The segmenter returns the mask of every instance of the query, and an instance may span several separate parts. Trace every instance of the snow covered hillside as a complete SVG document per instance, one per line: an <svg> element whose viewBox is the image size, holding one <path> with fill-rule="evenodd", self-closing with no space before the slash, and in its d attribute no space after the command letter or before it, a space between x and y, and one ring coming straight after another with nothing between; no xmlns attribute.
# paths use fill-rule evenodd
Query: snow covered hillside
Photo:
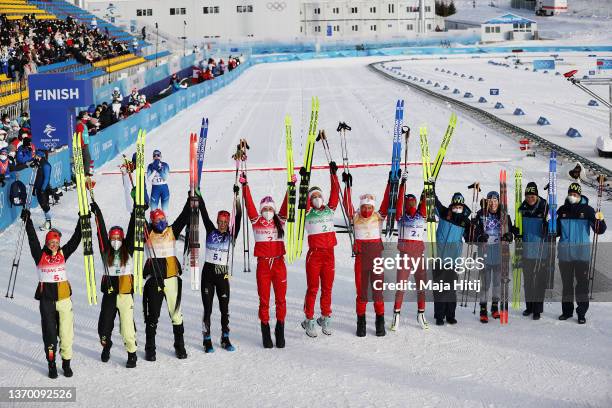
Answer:
<svg viewBox="0 0 612 408"><path fill-rule="evenodd" d="M78 407L290 407L532 407L608 407L612 405L612 305L593 302L585 325L579 326L575 320L559 322L560 304L546 304L542 320L535 322L511 309L509 326L501 327L496 321L482 326L470 307L457 309L458 325L421 329L416 322L416 304L404 304L401 329L382 338L375 337L372 305L367 306L368 332L365 338L355 337L355 293L353 265L347 235L339 233L333 303L334 335L308 339L299 324L303 318L302 305L306 288L303 258L288 268L286 349L263 350L257 314L258 301L253 258L250 273L243 273L240 238L237 244L237 260L231 280L230 324L232 340L237 350L231 354L217 347L221 332L216 299L212 325L215 354L205 354L202 348L200 292L191 292L186 273L182 302L188 358L180 361L174 357L171 323L163 310L158 327L156 363L143 359L144 329L140 294L135 296L135 316L138 333L138 368L124 369L126 355L116 325L110 363L100 363L100 347L96 330L99 306L87 306L81 250L68 261L68 274L74 290L75 339L72 378L47 379L37 300L32 299L37 282L36 270L28 250L24 249L14 300L2 298L0 310L0 386L76 386ZM233 168L231 156L240 137L250 141L248 166L285 166L284 114L293 115L295 165L300 166L312 95L320 96L320 128L326 129L334 158L340 162L340 143L335 131L339 120L352 125L348 149L352 163L390 162L394 106L397 98L406 99L405 121L413 130L409 148L409 160L420 161L417 127L427 124L432 150L436 152L451 113L450 109L369 71L366 64L375 60L362 58L256 65L235 82L187 110L147 135L146 159L158 148L172 169L187 169L189 131L198 131L203 115L211 119L205 168ZM441 200L447 204L455 190L467 194L467 185L480 179L484 191L497 189L499 170L522 166L525 180L535 180L542 189L548 174L546 157L525 158L513 141L461 115L446 160L510 159L505 163L443 166L436 189ZM119 176L97 174L96 198L109 225L128 223ZM233 174L209 172L203 176L203 193L210 214L231 207ZM255 201L270 193L280 203L287 185L285 172L250 172L249 179ZM355 196L367 192L382 196L388 173L386 166L353 170ZM54 208L54 224L63 231L72 231L77 219L76 193L64 193L61 206ZM187 197L188 174L171 174L170 222L177 216ZM533 77L550 79L542 74L519 72L526 80L513 83L517 93L507 95L510 106L533 86ZM5 269L12 254L18 231L17 224L1 235ZM420 166L409 167L408 191L418 194L423 186ZM421 73L451 80L433 70L438 63L414 63ZM328 171L316 171L311 182L329 190ZM503 75L511 71L482 63L483 75L491 82L496 71ZM313 164L326 164L322 148L317 145ZM561 177L559 184L560 197L570 181ZM426 316L433 321L433 304L427 304ZM33 212L35 223L44 220L39 209ZM589 125L599 119L599 112L585 119ZM101 170L117 170L118 160ZM391 317L391 304L386 304L387 324ZM604 212L612 218L612 206L607 203ZM100 277L101 263L96 253L96 266ZM561 166L559 173L567 174L568 166ZM594 190L585 188L585 193L593 198ZM458 71L463 63L452 61ZM528 114L537 114L531 105Z"/></svg>

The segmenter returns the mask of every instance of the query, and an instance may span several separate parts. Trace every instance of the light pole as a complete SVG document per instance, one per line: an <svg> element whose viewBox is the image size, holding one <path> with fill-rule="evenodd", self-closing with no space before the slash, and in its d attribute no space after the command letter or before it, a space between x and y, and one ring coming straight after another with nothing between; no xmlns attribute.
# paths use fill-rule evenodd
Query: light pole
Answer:
<svg viewBox="0 0 612 408"><path fill-rule="evenodd" d="M155 22L156 34L156 45L155 62L155 66L158 67L158 56L159 38L159 31L158 24L159 23Z"/></svg>
<svg viewBox="0 0 612 408"><path fill-rule="evenodd" d="M186 56L186 38L187 40L186 33L186 28L187 24L185 19L184 21L183 35L182 40L183 38L183 55Z"/></svg>
<svg viewBox="0 0 612 408"><path fill-rule="evenodd" d="M597 142L597 148L599 156L606 157L612 157L612 78L596 78L580 79L573 77L577 73L576 69L564 74L568 81L589 95L597 100L609 109L609 137L603 136L598 137ZM586 85L598 86L605 85L609 86L609 100L606 99L585 86Z"/></svg>

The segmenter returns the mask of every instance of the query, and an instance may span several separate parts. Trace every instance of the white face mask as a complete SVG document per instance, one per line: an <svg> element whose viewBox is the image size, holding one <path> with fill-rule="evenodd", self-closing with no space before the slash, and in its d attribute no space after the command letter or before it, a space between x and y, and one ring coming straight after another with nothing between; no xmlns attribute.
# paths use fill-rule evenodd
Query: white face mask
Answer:
<svg viewBox="0 0 612 408"><path fill-rule="evenodd" d="M122 241L118 240L113 240L112 242L111 240L111 245L114 250L117 251L121 248L122 244Z"/></svg>
<svg viewBox="0 0 612 408"><path fill-rule="evenodd" d="M262 211L262 215L267 221L271 221L274 217L274 212L272 211L264 211L263 213Z"/></svg>
<svg viewBox="0 0 612 408"><path fill-rule="evenodd" d="M317 198L313 198L312 201L313 206L318 209L319 208L323 206L323 199L320 197L315 197Z"/></svg>
<svg viewBox="0 0 612 408"><path fill-rule="evenodd" d="M580 199L580 197L578 197L571 195L573 196L568 196L568 202L571 204L575 204L579 203Z"/></svg>
<svg viewBox="0 0 612 408"><path fill-rule="evenodd" d="M460 214L463 213L463 208L459 207L453 207L452 210L452 212L456 214Z"/></svg>

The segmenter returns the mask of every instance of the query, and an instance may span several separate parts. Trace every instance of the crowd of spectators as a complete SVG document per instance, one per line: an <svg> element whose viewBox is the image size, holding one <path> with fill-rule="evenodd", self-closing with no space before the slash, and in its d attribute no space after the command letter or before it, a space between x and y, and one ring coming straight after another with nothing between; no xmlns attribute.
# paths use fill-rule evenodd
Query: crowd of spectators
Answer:
<svg viewBox="0 0 612 408"><path fill-rule="evenodd" d="M224 74L229 71L231 71L240 65L242 57L234 57L230 55L228 59L227 64L222 58L217 62L214 58L209 58L207 62L203 61L198 66L194 66L193 69L191 83L195 84L214 79L214 78Z"/></svg>
<svg viewBox="0 0 612 408"><path fill-rule="evenodd" d="M3 13L0 17L0 61L1 71L10 78L19 79L31 73L36 73L39 66L47 65L64 61L73 58L83 64L89 64L129 53L129 45L112 38L107 31L102 31L79 22L70 16L65 20L37 20L34 15L26 16L22 19L11 21Z"/></svg>

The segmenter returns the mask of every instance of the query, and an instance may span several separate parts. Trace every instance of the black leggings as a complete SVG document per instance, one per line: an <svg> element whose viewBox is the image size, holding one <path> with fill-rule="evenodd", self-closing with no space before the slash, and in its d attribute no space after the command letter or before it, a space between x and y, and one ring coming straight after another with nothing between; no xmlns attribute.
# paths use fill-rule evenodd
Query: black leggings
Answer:
<svg viewBox="0 0 612 408"><path fill-rule="evenodd" d="M229 280L227 274L227 267L216 265L209 263L205 263L202 270L201 289L202 301L204 310L203 321L203 336L210 336L210 319L212 311L214 295L216 290L221 316L222 333L229 333L229 309L230 289Z"/></svg>

